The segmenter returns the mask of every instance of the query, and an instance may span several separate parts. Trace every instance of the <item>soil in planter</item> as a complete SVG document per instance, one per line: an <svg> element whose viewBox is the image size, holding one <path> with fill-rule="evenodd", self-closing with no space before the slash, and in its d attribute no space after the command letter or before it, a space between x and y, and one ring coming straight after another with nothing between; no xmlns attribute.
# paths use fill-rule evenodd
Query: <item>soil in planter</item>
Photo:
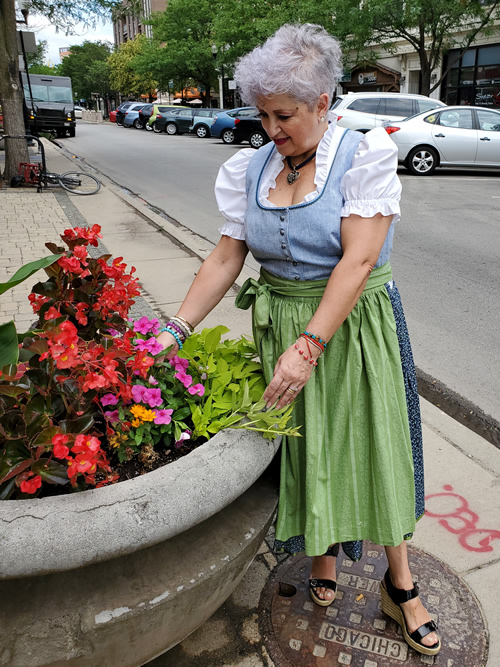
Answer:
<svg viewBox="0 0 500 667"><path fill-rule="evenodd" d="M180 447L173 446L164 450L154 450L152 446L147 446L143 447L141 453L127 461L114 466L113 471L119 474L119 481L124 481L148 473L174 461L188 454L196 448L206 442L206 438L199 438L198 440L192 441L184 441L184 444Z"/></svg>

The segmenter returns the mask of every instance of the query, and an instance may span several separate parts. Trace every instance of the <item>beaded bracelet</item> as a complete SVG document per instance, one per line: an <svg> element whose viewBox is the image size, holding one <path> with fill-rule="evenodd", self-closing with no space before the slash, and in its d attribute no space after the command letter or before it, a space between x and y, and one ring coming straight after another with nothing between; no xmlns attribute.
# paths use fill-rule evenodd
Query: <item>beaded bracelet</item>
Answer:
<svg viewBox="0 0 500 667"><path fill-rule="evenodd" d="M308 362L310 364L316 367L318 365L317 361L313 360L315 359L304 354L303 349L302 351L296 343L295 345L295 349L297 349L300 355L303 356L304 360Z"/></svg>
<svg viewBox="0 0 500 667"><path fill-rule="evenodd" d="M171 317L168 323L166 324L174 326L184 337L186 339L191 335L191 331L175 317Z"/></svg>
<svg viewBox="0 0 500 667"><path fill-rule="evenodd" d="M326 349L327 343L327 342L318 336L307 331L302 332L307 336L313 339L324 346Z"/></svg>
<svg viewBox="0 0 500 667"><path fill-rule="evenodd" d="M183 326L187 329L188 333L188 334L192 334L194 331L194 327L186 320L180 316L176 315L171 317L171 320L176 321L182 326Z"/></svg>
<svg viewBox="0 0 500 667"><path fill-rule="evenodd" d="M309 336L304 333L300 334L299 338L303 338L306 342L309 349L309 342L321 352L319 353L323 353L325 349L324 345L316 341Z"/></svg>
<svg viewBox="0 0 500 667"><path fill-rule="evenodd" d="M168 325L162 329L160 333L167 332L171 334L175 339L178 345L179 349L179 350L183 348L183 343L180 336L179 335L171 326Z"/></svg>
<svg viewBox="0 0 500 667"><path fill-rule="evenodd" d="M179 334L184 340L185 341L187 337L185 331L178 325L174 322L170 320L167 324L167 326L171 327L176 330Z"/></svg>

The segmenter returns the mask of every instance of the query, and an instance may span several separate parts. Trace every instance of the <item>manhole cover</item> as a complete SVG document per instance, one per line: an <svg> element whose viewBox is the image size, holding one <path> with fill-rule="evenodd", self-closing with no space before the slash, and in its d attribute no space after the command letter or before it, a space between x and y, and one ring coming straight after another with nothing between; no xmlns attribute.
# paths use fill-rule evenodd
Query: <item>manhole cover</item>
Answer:
<svg viewBox="0 0 500 667"><path fill-rule="evenodd" d="M397 624L380 610L379 584L387 567L384 549L365 542L363 559L357 563L339 557L337 561L338 589L336 601L324 610L313 603L308 593L308 581L311 559L305 556L287 560L275 573L266 586L261 601L261 610L267 647L277 667L320 665L324 666L347 665L354 667L400 667L404 665L440 665L444 667L482 667L486 665L487 649L487 633L478 603L465 583L437 559L413 547L408 548L413 577L420 582L420 594L433 619L438 623L443 646L439 655L434 657L418 654L408 647Z"/></svg>

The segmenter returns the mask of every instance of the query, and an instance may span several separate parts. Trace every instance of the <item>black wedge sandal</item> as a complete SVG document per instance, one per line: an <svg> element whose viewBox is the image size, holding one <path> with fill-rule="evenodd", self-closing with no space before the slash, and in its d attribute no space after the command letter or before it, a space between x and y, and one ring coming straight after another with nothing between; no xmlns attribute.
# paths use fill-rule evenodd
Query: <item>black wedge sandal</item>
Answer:
<svg viewBox="0 0 500 667"><path fill-rule="evenodd" d="M398 589L392 583L388 569L380 586L381 594L381 604L383 612L396 621L400 625L405 640L411 648L420 653L431 656L436 655L441 649L441 642L439 639L433 646L428 646L422 643L422 639L432 632L436 632L438 628L435 622L431 620L418 628L414 632L409 633L401 604L419 596L418 584L414 583L413 589L409 590Z"/></svg>
<svg viewBox="0 0 500 667"><path fill-rule="evenodd" d="M330 606L334 602L336 593L337 585L335 581L327 579L311 578L309 581L309 590L312 600L318 605L324 607ZM334 596L330 599L321 599L316 593L316 588L324 588L333 592ZM339 550L339 544L335 544L329 547L327 551L324 555L329 556L337 557Z"/></svg>

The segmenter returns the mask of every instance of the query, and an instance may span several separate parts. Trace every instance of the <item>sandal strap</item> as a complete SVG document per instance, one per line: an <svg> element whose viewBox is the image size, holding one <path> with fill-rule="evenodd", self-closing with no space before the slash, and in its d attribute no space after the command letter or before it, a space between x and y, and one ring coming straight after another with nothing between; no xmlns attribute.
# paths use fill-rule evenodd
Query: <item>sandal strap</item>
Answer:
<svg viewBox="0 0 500 667"><path fill-rule="evenodd" d="M329 556L337 557L339 553L340 545L341 544L337 543L328 548L324 555Z"/></svg>
<svg viewBox="0 0 500 667"><path fill-rule="evenodd" d="M423 638L432 632L438 631L437 625L432 619L418 628L413 632L409 635L412 640L420 644Z"/></svg>
<svg viewBox="0 0 500 667"><path fill-rule="evenodd" d="M337 583L333 580L313 578L309 580L309 587L312 589L321 588L325 588L336 592L337 587Z"/></svg>
<svg viewBox="0 0 500 667"><path fill-rule="evenodd" d="M415 598L419 596L419 590L417 585L414 581L414 587L410 590L399 589L394 586L391 580L390 575L389 569L388 568L385 574L384 581L387 592L392 600L396 604L401 604Z"/></svg>

